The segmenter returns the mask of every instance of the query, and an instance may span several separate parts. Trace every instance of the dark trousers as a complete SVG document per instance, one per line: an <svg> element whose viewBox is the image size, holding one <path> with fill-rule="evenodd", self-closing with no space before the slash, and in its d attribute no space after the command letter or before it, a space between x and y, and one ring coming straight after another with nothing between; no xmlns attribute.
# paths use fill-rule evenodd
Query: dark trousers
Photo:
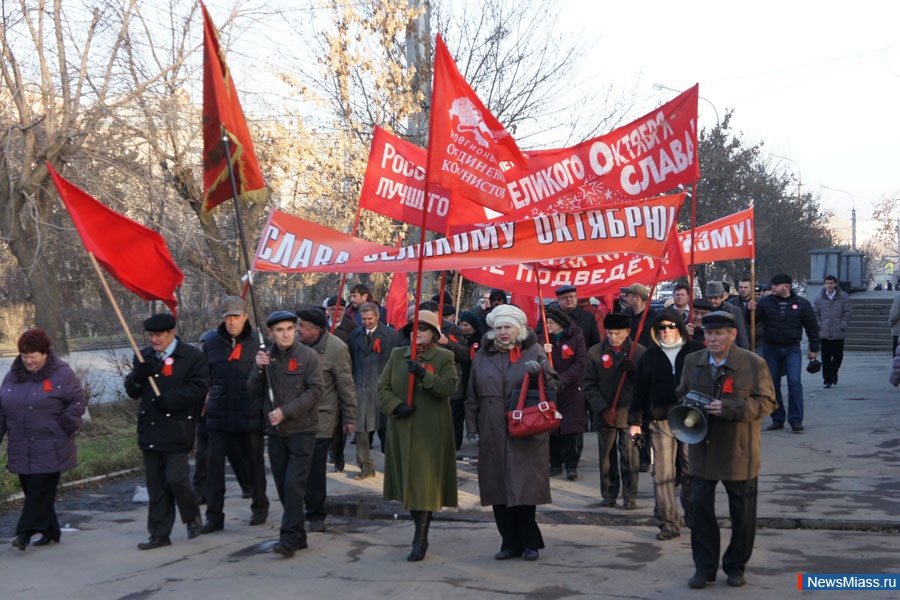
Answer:
<svg viewBox="0 0 900 600"><path fill-rule="evenodd" d="M339 472L344 470L345 465L345 459L344 454L347 437L343 429L343 420L342 415L338 413L333 434L331 440L331 453L335 470Z"/></svg>
<svg viewBox="0 0 900 600"><path fill-rule="evenodd" d="M501 550L508 550L514 553L521 553L525 548L536 549L544 549L544 543L541 532L535 520L536 507L532 505L509 506L505 505L492 505L496 525L502 539Z"/></svg>
<svg viewBox="0 0 900 600"><path fill-rule="evenodd" d="M730 542L722 558L722 568L727 575L742 575L752 553L757 525L757 489L758 479L754 479L740 481L723 481L728 497L731 526L731 537ZM691 543L693 559L696 570L705 574L709 580L714 577L718 569L720 549L720 532L715 511L715 493L716 481L692 477L692 513Z"/></svg>
<svg viewBox="0 0 900 600"><path fill-rule="evenodd" d="M464 405L465 397L450 398L451 414L454 430L455 447L458 452L461 447L464 433L465 411Z"/></svg>
<svg viewBox="0 0 900 600"><path fill-rule="evenodd" d="M250 480L251 502L251 510L254 515L268 515L269 501L266 492L266 478L264 458L263 437L261 431L231 432L208 431L208 459L206 497L207 501L206 517L210 523L224 523L225 460L230 448L234 448L243 458L237 462L247 467L249 472L243 476Z"/></svg>
<svg viewBox="0 0 900 600"><path fill-rule="evenodd" d="M192 483L195 494L205 497L208 485L207 476L209 465L209 433L204 424L198 427L195 449L195 464ZM243 492L248 492L252 493L254 484L250 466L244 456L242 448L233 443L228 443L224 455L227 459Z"/></svg>
<svg viewBox="0 0 900 600"><path fill-rule="evenodd" d="M623 502L627 503L635 500L638 486L639 466L639 454L627 430L601 426L597 428L600 465L601 487L601 495L604 500L610 499L615 500L621 488ZM618 454L618 462L615 460Z"/></svg>
<svg viewBox="0 0 900 600"><path fill-rule="evenodd" d="M580 434L574 433L570 434L557 434L549 436L550 465L556 467L565 466L566 469L577 469L580 454L578 450L578 438Z"/></svg>
<svg viewBox="0 0 900 600"><path fill-rule="evenodd" d="M316 438L305 496L306 516L307 520L324 520L326 516L325 506L326 496L326 482L327 456L329 448L332 442L331 438Z"/></svg>
<svg viewBox="0 0 900 600"><path fill-rule="evenodd" d="M199 508L191 484L187 453L148 451L143 451L145 474L149 498L148 531L151 536L168 537L174 524L176 515L176 505L184 524L197 520L200 514Z"/></svg>
<svg viewBox="0 0 900 600"><path fill-rule="evenodd" d="M269 435L269 456L272 473L279 499L283 507L283 512L279 540L298 548L305 545L306 541L303 506L315 445L315 432L308 432L282 437L275 435Z"/></svg>
<svg viewBox="0 0 900 600"><path fill-rule="evenodd" d="M23 508L16 527L16 535L32 536L33 534L40 533L46 537L58 541L60 537L60 528L54 506L56 494L60 477L60 472L52 473L28 474L19 474L18 478L25 497Z"/></svg>
<svg viewBox="0 0 900 600"><path fill-rule="evenodd" d="M844 339L823 339L820 340L821 348L822 370L824 384L830 384L835 383L839 369L842 363L844 346Z"/></svg>

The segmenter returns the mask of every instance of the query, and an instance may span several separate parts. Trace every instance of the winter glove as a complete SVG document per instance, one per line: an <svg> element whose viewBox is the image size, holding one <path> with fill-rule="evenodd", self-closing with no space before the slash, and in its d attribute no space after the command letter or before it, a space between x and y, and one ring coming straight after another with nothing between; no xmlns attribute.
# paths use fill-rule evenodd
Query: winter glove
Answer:
<svg viewBox="0 0 900 600"><path fill-rule="evenodd" d="M528 374L534 376L539 374L541 370L541 366L539 362L532 360L524 362L524 366Z"/></svg>
<svg viewBox="0 0 900 600"><path fill-rule="evenodd" d="M138 384L144 384L149 378L158 373L162 369L157 358L153 357L145 358L143 362L136 362L133 369L133 381Z"/></svg>
<svg viewBox="0 0 900 600"><path fill-rule="evenodd" d="M425 367L420 363L418 361L408 360L407 363L408 372L415 375L421 379L424 378L426 371Z"/></svg>
<svg viewBox="0 0 900 600"><path fill-rule="evenodd" d="M629 359L625 359L620 363L618 367L618 371L623 373L632 374L636 371L636 366L633 360Z"/></svg>
<svg viewBox="0 0 900 600"><path fill-rule="evenodd" d="M399 405L395 408L394 413L398 418L407 418L411 416L414 411L416 407L415 405L410 406L410 405L404 403Z"/></svg>

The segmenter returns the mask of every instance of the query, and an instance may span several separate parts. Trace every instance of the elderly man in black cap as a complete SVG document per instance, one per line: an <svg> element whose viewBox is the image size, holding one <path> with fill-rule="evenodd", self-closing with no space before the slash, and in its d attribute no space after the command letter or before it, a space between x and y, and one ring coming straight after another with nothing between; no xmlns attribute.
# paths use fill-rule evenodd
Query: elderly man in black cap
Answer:
<svg viewBox="0 0 900 600"><path fill-rule="evenodd" d="M198 416L209 385L209 371L201 350L181 341L175 334L176 320L172 314L159 313L145 320L143 324L149 343L134 359L132 372L125 377L125 390L130 398L140 399L138 419L138 444L143 453L147 488L149 497L148 525L149 539L137 545L140 550L148 550L170 545L170 535L176 516L176 506L187 529L188 539L200 536L202 524L199 507L191 485L188 458L194 444Z"/></svg>
<svg viewBox="0 0 900 600"><path fill-rule="evenodd" d="M237 296L226 296L220 306L223 321L211 336L205 339L203 349L209 368L211 379L205 407L205 418L208 437L208 464L206 497L207 501L206 518L202 531L205 535L224 529L225 460L230 448L235 448L246 466L251 484L251 512L250 525L261 525L268 519L269 501L266 492L266 478L263 442L262 397L251 397L247 390L247 379L253 369L259 342L258 334L250 325L244 300Z"/></svg>
<svg viewBox="0 0 900 600"><path fill-rule="evenodd" d="M300 342L311 348L319 355L324 381L324 388L318 411L318 427L305 500L309 531L325 532L326 470L327 456L336 422L342 421L342 434L354 435L357 412L356 394L352 373L352 365L347 345L335 336L329 333L324 311L317 307L297 310L298 322L297 331Z"/></svg>
<svg viewBox="0 0 900 600"><path fill-rule="evenodd" d="M262 410L266 424L270 464L278 495L283 507L279 539L272 548L274 552L285 557L292 557L296 550L307 548L303 506L314 451L318 420L318 407L324 387L322 371L318 354L297 340L296 332L297 314L282 310L271 313L266 322L270 338L275 343L267 350L256 353L256 368L252 370L247 383L249 394L258 397L265 397ZM267 393L272 392L271 400Z"/></svg>
<svg viewBox="0 0 900 600"><path fill-rule="evenodd" d="M636 365L645 351L644 346L634 343L629 336L631 329L631 316L609 312L604 319L604 327L607 332L607 338L588 350L583 382L585 398L595 414L594 421L597 426L602 501L601 506L614 507L621 488L623 509L632 510L637 508L636 501L640 463L638 450L628 432L628 414L632 398Z"/></svg>
<svg viewBox="0 0 900 600"><path fill-rule="evenodd" d="M771 278L772 294L761 298L756 305L757 318L763 323L764 357L769 367L775 390L778 407L772 414L772 422L766 430L782 430L786 419L795 433L803 433L803 389L801 377L802 358L801 345L802 336L805 329L808 342L808 359L812 360L818 356L820 341L820 333L814 310L810 302L793 292L791 276L781 273ZM781 378L787 375L788 393L788 405L786 410L781 390Z"/></svg>
<svg viewBox="0 0 900 600"><path fill-rule="evenodd" d="M585 338L586 348L589 348L601 341L600 334L596 319L592 313L580 307L576 286L566 285L556 289L557 301L561 310L580 328Z"/></svg>
<svg viewBox="0 0 900 600"><path fill-rule="evenodd" d="M753 550L757 521L757 486L760 467L760 421L777 407L772 381L765 361L755 354L736 346L737 329L734 314L722 311L714 311L703 317L702 323L707 349L689 354L685 360L677 393L681 397L693 391L710 399L706 409L708 431L704 440L688 446L688 470L692 483L692 511L691 544L695 572L688 583L691 588L702 588L715 581L719 563L720 533L715 511L715 489L718 482L722 482L727 493L731 520L731 540L721 560L728 586L739 587L745 585L744 570Z"/></svg>

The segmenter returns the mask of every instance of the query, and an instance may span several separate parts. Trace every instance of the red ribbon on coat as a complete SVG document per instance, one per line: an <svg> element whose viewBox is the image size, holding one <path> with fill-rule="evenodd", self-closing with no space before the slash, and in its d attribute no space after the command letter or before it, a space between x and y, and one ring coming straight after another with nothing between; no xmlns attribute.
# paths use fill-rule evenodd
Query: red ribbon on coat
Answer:
<svg viewBox="0 0 900 600"><path fill-rule="evenodd" d="M288 364L288 370L291 371L296 371L298 368L298 364L295 358L290 358Z"/></svg>
<svg viewBox="0 0 900 600"><path fill-rule="evenodd" d="M45 379L43 382L43 391L48 392L52 391L53 387L49 379Z"/></svg>
<svg viewBox="0 0 900 600"><path fill-rule="evenodd" d="M227 360L230 361L235 361L240 360L242 349L242 344L236 344L232 351Z"/></svg>
<svg viewBox="0 0 900 600"><path fill-rule="evenodd" d="M376 338L372 346L373 351L374 351L380 354L381 352L381 340L380 338Z"/></svg>
<svg viewBox="0 0 900 600"><path fill-rule="evenodd" d="M511 363L516 364L522 355L521 347L517 346L512 346L509 351L510 359Z"/></svg>

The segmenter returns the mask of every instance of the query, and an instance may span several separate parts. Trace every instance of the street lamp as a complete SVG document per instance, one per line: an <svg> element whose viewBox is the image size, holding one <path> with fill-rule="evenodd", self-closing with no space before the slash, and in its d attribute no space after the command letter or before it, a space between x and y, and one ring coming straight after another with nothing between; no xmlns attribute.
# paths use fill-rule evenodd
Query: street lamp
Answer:
<svg viewBox="0 0 900 600"><path fill-rule="evenodd" d="M769 153L770 156L793 163L796 167L798 171L798 201L802 196L802 176L799 165L796 161L787 157L782 156L771 153Z"/></svg>
<svg viewBox="0 0 900 600"><path fill-rule="evenodd" d="M855 200L852 194L844 190L839 189L824 185L819 185L823 189L827 189L850 195L852 208L851 213L852 238L851 247L855 253L857 249L856 244L856 221Z"/></svg>
<svg viewBox="0 0 900 600"><path fill-rule="evenodd" d="M678 93L682 93L683 91L664 85L657 82L652 84L655 90L666 90ZM697 96L702 100L708 103L712 108L715 114L717 126L719 126L720 122L718 112L715 106L711 101L706 98L702 96Z"/></svg>

